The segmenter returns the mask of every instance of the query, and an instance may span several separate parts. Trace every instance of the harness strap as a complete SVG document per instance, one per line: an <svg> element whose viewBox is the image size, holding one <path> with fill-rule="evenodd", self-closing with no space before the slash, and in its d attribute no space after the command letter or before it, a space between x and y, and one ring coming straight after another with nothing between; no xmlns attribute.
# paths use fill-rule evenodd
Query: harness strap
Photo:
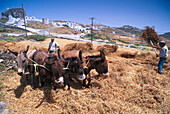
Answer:
<svg viewBox="0 0 170 114"><path fill-rule="evenodd" d="M69 69L68 66L69 68L70 61L69 61L66 68L62 68L65 70Z"/></svg>
<svg viewBox="0 0 170 114"><path fill-rule="evenodd" d="M36 71L36 67L39 66L44 68L49 71L51 71L43 65L41 65L36 62L28 57L28 59L35 63L36 64L30 64L28 65L33 65L35 68Z"/></svg>
<svg viewBox="0 0 170 114"><path fill-rule="evenodd" d="M87 65L88 65L90 61L89 59L85 67L83 68L88 68Z"/></svg>

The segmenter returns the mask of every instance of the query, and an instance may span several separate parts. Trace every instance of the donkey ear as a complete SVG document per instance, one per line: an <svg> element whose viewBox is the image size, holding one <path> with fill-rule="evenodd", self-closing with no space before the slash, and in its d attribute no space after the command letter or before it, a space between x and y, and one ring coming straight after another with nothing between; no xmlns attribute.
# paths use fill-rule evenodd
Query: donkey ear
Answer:
<svg viewBox="0 0 170 114"><path fill-rule="evenodd" d="M103 48L100 52L100 56L103 62L104 60L105 62L105 54Z"/></svg>
<svg viewBox="0 0 170 114"><path fill-rule="evenodd" d="M16 56L19 54L16 52L14 52L9 49L6 49L10 51L8 52L10 52Z"/></svg>
<svg viewBox="0 0 170 114"><path fill-rule="evenodd" d="M6 54L7 53L7 49L3 52Z"/></svg>
<svg viewBox="0 0 170 114"><path fill-rule="evenodd" d="M79 57L82 62L83 60L82 55L82 51L80 49L79 53Z"/></svg>
<svg viewBox="0 0 170 114"><path fill-rule="evenodd" d="M100 54L101 58L103 56L105 56L104 49L103 49L101 51L100 49Z"/></svg>
<svg viewBox="0 0 170 114"><path fill-rule="evenodd" d="M29 49L29 46L27 46L27 49L22 53L26 54Z"/></svg>

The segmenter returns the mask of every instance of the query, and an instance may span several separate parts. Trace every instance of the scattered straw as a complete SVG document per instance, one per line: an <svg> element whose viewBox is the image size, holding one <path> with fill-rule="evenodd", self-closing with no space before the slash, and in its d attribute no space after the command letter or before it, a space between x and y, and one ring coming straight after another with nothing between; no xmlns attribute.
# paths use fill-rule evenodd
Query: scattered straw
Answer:
<svg viewBox="0 0 170 114"><path fill-rule="evenodd" d="M124 52L125 57L120 56L123 52L118 52L113 56L108 56L108 60L109 70L110 75L106 78L98 77L97 79L97 74L95 70L91 71L92 80L90 88L84 88L77 82L70 82L71 87L71 91L64 90L58 87L56 91L46 88L44 88L48 90L44 92L44 89L34 89L29 85L25 86L24 83L23 77L18 76L17 73L9 73L5 75L1 75L1 78L5 78L2 83L3 87L1 90L3 92L5 100L8 104L8 108L11 113L87 113L91 114L96 113L96 114L103 113L166 113L170 113L170 96L170 88L170 69L169 71L170 62L165 63L166 68L163 69L163 74L161 75L157 73L157 67L158 59L154 58L156 54L150 53L145 53L141 50L140 53L128 53ZM16 46L22 45L25 50L27 45L34 46L43 46L40 48L48 47L37 42L33 43L29 42L20 42L15 44L15 46L10 45L12 50ZM53 97L54 102L50 102L43 98L48 96ZM19 49L15 48L17 52L21 47ZM133 56L129 58L125 56ZM85 54L88 52L84 52ZM51 94L47 93L51 92Z"/></svg>

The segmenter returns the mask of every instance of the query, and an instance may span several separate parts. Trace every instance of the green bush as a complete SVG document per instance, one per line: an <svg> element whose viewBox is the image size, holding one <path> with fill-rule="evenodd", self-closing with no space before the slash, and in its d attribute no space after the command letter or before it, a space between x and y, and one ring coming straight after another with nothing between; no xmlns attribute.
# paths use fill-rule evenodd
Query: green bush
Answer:
<svg viewBox="0 0 170 114"><path fill-rule="evenodd" d="M5 29L0 29L0 32L7 32L9 30Z"/></svg>
<svg viewBox="0 0 170 114"><path fill-rule="evenodd" d="M133 44L136 46L140 46L140 44Z"/></svg>
<svg viewBox="0 0 170 114"><path fill-rule="evenodd" d="M9 36L7 37L5 37L4 40L8 42L15 41L17 41L15 37Z"/></svg>
<svg viewBox="0 0 170 114"><path fill-rule="evenodd" d="M4 37L0 38L1 41L12 42L10 41L15 41L15 42L24 40L24 38L20 37L6 36L8 37Z"/></svg>
<svg viewBox="0 0 170 114"><path fill-rule="evenodd" d="M131 48L137 48L137 47L132 45L132 46L129 47Z"/></svg>
<svg viewBox="0 0 170 114"><path fill-rule="evenodd" d="M27 37L29 38L27 39L33 39L37 41L44 41L47 37L48 36L36 35L32 35Z"/></svg>

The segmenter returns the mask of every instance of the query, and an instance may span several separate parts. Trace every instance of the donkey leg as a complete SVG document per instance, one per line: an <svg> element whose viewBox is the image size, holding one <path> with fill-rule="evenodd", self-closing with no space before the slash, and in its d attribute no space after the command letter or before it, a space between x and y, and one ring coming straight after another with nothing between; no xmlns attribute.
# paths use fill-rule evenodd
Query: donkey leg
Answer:
<svg viewBox="0 0 170 114"><path fill-rule="evenodd" d="M67 90L70 90L70 84L68 80L66 79L64 79L64 88L65 88L67 84L68 88Z"/></svg>
<svg viewBox="0 0 170 114"><path fill-rule="evenodd" d="M39 81L39 87L41 87L42 86L41 81L41 77L40 76L38 77Z"/></svg>
<svg viewBox="0 0 170 114"><path fill-rule="evenodd" d="M87 86L86 85L86 82L87 78L86 77L83 81L83 87Z"/></svg>
<svg viewBox="0 0 170 114"><path fill-rule="evenodd" d="M89 88L91 80L91 78L86 79L88 80L88 84L87 84L86 88Z"/></svg>
<svg viewBox="0 0 170 114"><path fill-rule="evenodd" d="M74 82L75 81L71 78L70 74L69 77L70 81Z"/></svg>
<svg viewBox="0 0 170 114"><path fill-rule="evenodd" d="M26 83L29 84L30 84L29 79L29 78L31 74L30 75L30 70L29 69L31 68L28 67L26 68L25 69L25 73L28 73L24 75L26 76Z"/></svg>
<svg viewBox="0 0 170 114"><path fill-rule="evenodd" d="M69 92L70 88L70 83L71 82L67 81L68 89L67 89Z"/></svg>
<svg viewBox="0 0 170 114"><path fill-rule="evenodd" d="M88 79L87 77L88 83L86 87L87 88L89 88L91 80L91 76L89 72L88 76L89 75Z"/></svg>

